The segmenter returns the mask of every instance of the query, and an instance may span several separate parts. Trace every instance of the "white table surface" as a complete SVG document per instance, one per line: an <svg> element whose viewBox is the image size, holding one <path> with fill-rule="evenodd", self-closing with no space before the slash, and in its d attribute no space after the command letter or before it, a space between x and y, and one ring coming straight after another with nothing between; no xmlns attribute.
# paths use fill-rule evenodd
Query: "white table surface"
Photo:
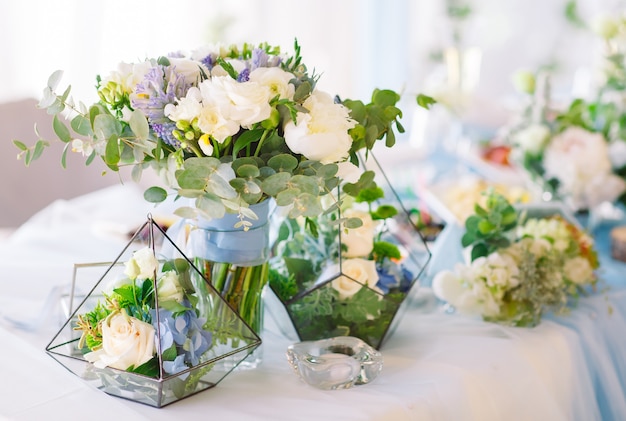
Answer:
<svg viewBox="0 0 626 421"><path fill-rule="evenodd" d="M122 233L140 225L149 211L156 215L166 210L153 209L143 201L140 191L132 185L111 187L73 200L56 202L41 211L9 237L0 241L0 391L0 416L13 420L72 419L102 420L131 419L169 420L173 419L260 420L610 420L626 419L626 293L615 279L610 291L582 299L578 307L567 317L548 317L534 329L510 328L443 312L425 288L422 293L423 303L408 310L394 334L383 347L384 369L373 383L347 390L321 391L307 385L294 375L285 358L285 351L290 341L281 335L268 317L263 336L264 362L256 370L233 372L215 387L161 409L154 408L110 396L84 383L47 355L43 350L58 328L58 311L51 311L35 332L15 328L3 318L7 316L30 320L38 316L52 288L70 284L74 263L112 261L127 242ZM614 279L625 271L619 264L607 270L606 275Z"/></svg>

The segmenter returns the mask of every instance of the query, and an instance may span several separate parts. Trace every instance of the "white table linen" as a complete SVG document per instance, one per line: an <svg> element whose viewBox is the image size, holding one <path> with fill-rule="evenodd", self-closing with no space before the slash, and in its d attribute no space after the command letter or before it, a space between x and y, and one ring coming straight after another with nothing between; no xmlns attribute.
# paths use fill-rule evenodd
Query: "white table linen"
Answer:
<svg viewBox="0 0 626 421"><path fill-rule="evenodd" d="M264 360L258 369L231 373L215 387L161 409L154 408L110 396L84 383L47 355L43 350L59 326L59 310L52 309L39 329L33 332L17 329L5 320L0 325L0 416L15 420L68 419L111 420L115 419L160 420L205 418L247 420L527 420L626 420L626 291L620 288L618 279L626 266L611 263L605 274L612 278L612 290L583 298L570 315L561 317L548 316L538 327L531 329L505 327L454 314L446 314L425 288L422 304L409 309L395 332L383 347L384 365L382 373L373 383L347 390L323 391L308 386L293 374L284 355L290 342L280 334L269 316L262 336ZM133 186L115 186L69 201L55 202L36 215L8 238L0 242L0 315L27 320L36 317L53 287L69 285L74 263L110 261L115 259L128 240L122 234L139 226L150 211L156 215L166 210L154 209L144 202L138 189Z"/></svg>

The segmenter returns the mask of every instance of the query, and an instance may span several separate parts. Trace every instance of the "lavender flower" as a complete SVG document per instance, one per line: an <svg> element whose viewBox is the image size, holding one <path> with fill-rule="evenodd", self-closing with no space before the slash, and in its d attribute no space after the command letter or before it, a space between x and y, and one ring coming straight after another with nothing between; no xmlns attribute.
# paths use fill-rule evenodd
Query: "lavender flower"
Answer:
<svg viewBox="0 0 626 421"><path fill-rule="evenodd" d="M174 104L178 98L184 97L191 86L182 75L177 73L174 66L159 66L152 67L145 76L142 82L137 85L136 91L131 100L131 104L133 108L140 110L145 114L152 129L160 136L163 141L172 146L177 147L181 144L172 136L172 131L175 127L174 123L165 116L164 111L165 106L169 104Z"/></svg>

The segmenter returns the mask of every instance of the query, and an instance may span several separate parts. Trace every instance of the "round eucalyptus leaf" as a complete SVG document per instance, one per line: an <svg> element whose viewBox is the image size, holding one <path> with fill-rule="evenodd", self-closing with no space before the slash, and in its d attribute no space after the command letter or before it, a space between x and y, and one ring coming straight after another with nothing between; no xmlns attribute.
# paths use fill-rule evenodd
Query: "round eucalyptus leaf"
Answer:
<svg viewBox="0 0 626 421"><path fill-rule="evenodd" d="M239 166L236 170L236 174L240 177L251 178L255 178L259 176L260 175L260 171L258 167L255 165L246 164Z"/></svg>
<svg viewBox="0 0 626 421"><path fill-rule="evenodd" d="M175 210L174 214L182 218L188 219L192 219L196 218L198 213L196 208L184 206L185 207L180 207Z"/></svg>
<svg viewBox="0 0 626 421"><path fill-rule="evenodd" d="M318 196L319 194L320 188L316 178L314 177L309 177L302 175L296 175L291 178L290 184L304 192L308 193L314 196Z"/></svg>
<svg viewBox="0 0 626 421"><path fill-rule="evenodd" d="M274 174L276 174L276 171L272 168L268 166L263 166L259 168L260 174L259 173L259 178L264 179Z"/></svg>
<svg viewBox="0 0 626 421"><path fill-rule="evenodd" d="M275 174L270 176L264 180L261 184L262 190L271 196L275 197L277 194L286 189L291 178L291 174L286 172L279 172Z"/></svg>
<svg viewBox="0 0 626 421"><path fill-rule="evenodd" d="M209 194L205 194L205 195L198 197L195 202L196 207L199 209L204 216L208 216L208 219L217 219L222 218L225 214L225 207L219 198Z"/></svg>
<svg viewBox="0 0 626 421"><path fill-rule="evenodd" d="M147 189L144 193L144 198L147 202L154 203L160 203L164 201L167 197L167 192L163 188L154 186Z"/></svg>
<svg viewBox="0 0 626 421"><path fill-rule="evenodd" d="M300 189L290 188L279 193L276 197L276 201L277 205L282 206L287 206L293 203L300 194Z"/></svg>
<svg viewBox="0 0 626 421"><path fill-rule="evenodd" d="M294 203L294 208L300 208L302 216L311 217L315 217L322 213L323 209L320 202L318 197L307 193L301 193L297 198Z"/></svg>
<svg viewBox="0 0 626 421"><path fill-rule="evenodd" d="M279 154L269 159L267 164L271 167L278 172L284 171L288 172L292 172L296 168L298 167L298 160L294 156L287 154Z"/></svg>
<svg viewBox="0 0 626 421"><path fill-rule="evenodd" d="M336 164L326 164L319 168L318 173L319 176L325 178L323 179L328 179L336 176L336 175L338 171L338 165Z"/></svg>

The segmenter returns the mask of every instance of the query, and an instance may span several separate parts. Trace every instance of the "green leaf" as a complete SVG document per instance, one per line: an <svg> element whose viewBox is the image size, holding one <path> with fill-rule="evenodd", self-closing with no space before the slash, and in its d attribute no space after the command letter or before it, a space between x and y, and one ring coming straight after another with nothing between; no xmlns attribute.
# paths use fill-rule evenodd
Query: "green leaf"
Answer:
<svg viewBox="0 0 626 421"><path fill-rule="evenodd" d="M55 133L62 142L67 143L71 141L71 137L70 132L66 125L59 119L58 115L55 115L53 119L53 128Z"/></svg>
<svg viewBox="0 0 626 421"><path fill-rule="evenodd" d="M48 142L41 140L40 140L36 142L32 158L33 161L39 158L43 152L44 148L48 146L49 146Z"/></svg>
<svg viewBox="0 0 626 421"><path fill-rule="evenodd" d="M400 95L395 92L391 90L380 90L376 89L373 93L372 98L372 102L382 107L394 106L400 99Z"/></svg>
<svg viewBox="0 0 626 421"><path fill-rule="evenodd" d="M233 156L237 156L239 152L247 147L248 145L261 139L264 131L263 129L255 129L251 130L245 131L235 140L233 147Z"/></svg>
<svg viewBox="0 0 626 421"><path fill-rule="evenodd" d="M260 171L258 167L254 165L243 165L237 168L236 174L240 177L250 178L254 178L259 177L260 173Z"/></svg>
<svg viewBox="0 0 626 421"><path fill-rule="evenodd" d="M394 206L390 205L380 205L372 215L373 219L378 220L382 220L394 217L398 214L398 211Z"/></svg>
<svg viewBox="0 0 626 421"><path fill-rule="evenodd" d="M160 203L164 201L167 197L167 193L162 187L153 186L144 191L144 198L147 202L152 203Z"/></svg>
<svg viewBox="0 0 626 421"><path fill-rule="evenodd" d="M319 196L320 192L320 187L316 180L312 177L301 175L295 175L291 178L290 183L293 187L297 188L303 192L305 192L315 196Z"/></svg>
<svg viewBox="0 0 626 421"><path fill-rule="evenodd" d="M471 261L473 261L479 258L479 257L483 257L488 255L488 250L486 245L482 243L480 243L475 245L472 249L471 254Z"/></svg>
<svg viewBox="0 0 626 421"><path fill-rule="evenodd" d="M90 136L93 134L91 126L89 119L81 115L77 115L72 119L70 124L73 130L77 133L84 136Z"/></svg>
<svg viewBox="0 0 626 421"><path fill-rule="evenodd" d="M29 150L28 149L28 147L22 142L18 140L13 140L13 144L19 149L23 151Z"/></svg>
<svg viewBox="0 0 626 421"><path fill-rule="evenodd" d="M61 70L55 70L49 77L47 83L47 87L51 89L52 91L56 90L57 87L62 77L64 72Z"/></svg>
<svg viewBox="0 0 626 421"><path fill-rule="evenodd" d="M129 121L129 125L131 129L135 135L137 139L142 140L148 139L149 135L149 128L148 121L145 115L139 110L134 110L131 114Z"/></svg>
<svg viewBox="0 0 626 421"><path fill-rule="evenodd" d="M287 188L289 180L291 179L291 174L287 172L279 172L272 175L265 179L261 184L262 190L271 196L275 197L279 193Z"/></svg>
<svg viewBox="0 0 626 421"><path fill-rule="evenodd" d="M267 164L277 172L291 172L298 167L298 159L291 155L287 154L280 154L273 157L268 160Z"/></svg>
<svg viewBox="0 0 626 421"><path fill-rule="evenodd" d="M105 149L105 155L104 160L107 165L108 166L115 171L119 170L117 166L120 160L119 141L118 135L112 134L108 139Z"/></svg>
<svg viewBox="0 0 626 421"><path fill-rule="evenodd" d="M363 222L360 218L356 217L352 217L345 220L344 225L347 229L354 229L363 226Z"/></svg>
<svg viewBox="0 0 626 421"><path fill-rule="evenodd" d="M422 94L418 94L416 98L417 103L419 106L428 110L433 105L437 103L437 101L433 98L429 96Z"/></svg>
<svg viewBox="0 0 626 421"><path fill-rule="evenodd" d="M94 127L94 134L100 139L105 139L109 140L114 134L117 139L121 134L121 126L118 120L115 119L112 115L106 114L99 114L95 116L93 125Z"/></svg>
<svg viewBox="0 0 626 421"><path fill-rule="evenodd" d="M230 77L236 80L238 77L238 73L231 64L227 62L222 58L221 57L217 59L217 64L221 66L228 74Z"/></svg>

